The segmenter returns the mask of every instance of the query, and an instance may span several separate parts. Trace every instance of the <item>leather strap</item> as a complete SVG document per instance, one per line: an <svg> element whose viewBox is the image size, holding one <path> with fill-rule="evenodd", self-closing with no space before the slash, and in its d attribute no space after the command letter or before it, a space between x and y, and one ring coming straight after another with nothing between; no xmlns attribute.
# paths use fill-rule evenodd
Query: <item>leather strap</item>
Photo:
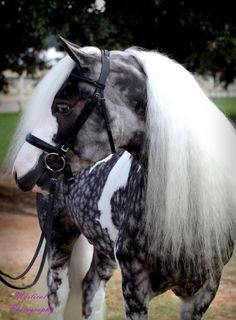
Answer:
<svg viewBox="0 0 236 320"><path fill-rule="evenodd" d="M94 92L86 102L83 108L70 131L60 145L56 147L47 143L31 134L26 135L26 141L44 151L48 153L57 153L61 156L64 156L68 150L73 148L78 133L91 114L95 106L101 105L102 114L104 119L109 141L112 153L116 152L115 151L115 146L114 141L109 123L110 123L105 103L104 95L104 91L106 80L108 76L110 70L110 66L109 51L103 49L102 54L102 67L100 75L98 80L94 81L88 78L85 78L75 74L71 74L77 77L80 81L84 81L90 83L96 87Z"/></svg>
<svg viewBox="0 0 236 320"><path fill-rule="evenodd" d="M32 259L25 271L19 275L15 277L1 271L0 272L0 282L13 289L22 290L28 289L35 285L38 281L41 275L46 259L49 248L49 246L51 235L53 220L53 210L55 195L56 190L57 172L54 172L51 177L50 191L49 198L49 203L44 224L38 244L36 250ZM18 280L25 276L31 269L34 263L38 256L43 243L44 238L46 241L42 258L38 271L34 279L30 284L23 286L17 286L12 284L3 278L6 277L12 280Z"/></svg>
<svg viewBox="0 0 236 320"><path fill-rule="evenodd" d="M31 134L27 134L26 139L27 142L36 147L39 148L48 153L58 153L60 150L61 149L55 146L51 145L44 141Z"/></svg>

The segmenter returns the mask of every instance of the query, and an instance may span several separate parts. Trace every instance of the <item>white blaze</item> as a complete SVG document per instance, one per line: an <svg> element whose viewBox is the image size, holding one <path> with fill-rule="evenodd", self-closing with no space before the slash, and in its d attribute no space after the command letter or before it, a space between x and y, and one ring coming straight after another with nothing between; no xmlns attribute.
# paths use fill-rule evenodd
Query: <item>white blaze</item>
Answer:
<svg viewBox="0 0 236 320"><path fill-rule="evenodd" d="M50 144L54 144L52 142L53 135L57 133L58 127L56 119L52 114L51 107L56 94L69 75L75 64L70 57L67 56L54 66L40 82L37 86L24 110L14 138L9 156L10 162L13 158L15 161L13 170L16 171L18 177L21 178L36 166L39 158L42 153L42 151L26 142L25 143L25 138L28 133L30 133Z"/></svg>
<svg viewBox="0 0 236 320"><path fill-rule="evenodd" d="M17 174L17 178L21 178L36 166L39 158L43 151L38 148L33 146L26 141L21 148L16 158L14 165L14 170ZM37 127L32 131L32 134L44 141L50 144L55 145L52 140L53 136L57 133L58 129L58 125L55 117L51 113L51 108L45 112L44 116Z"/></svg>

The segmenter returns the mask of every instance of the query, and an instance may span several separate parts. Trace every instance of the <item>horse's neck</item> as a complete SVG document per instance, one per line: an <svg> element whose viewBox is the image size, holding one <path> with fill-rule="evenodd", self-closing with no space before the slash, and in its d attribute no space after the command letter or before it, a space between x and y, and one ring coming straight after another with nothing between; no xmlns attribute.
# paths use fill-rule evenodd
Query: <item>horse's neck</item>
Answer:
<svg viewBox="0 0 236 320"><path fill-rule="evenodd" d="M129 140L127 144L122 146L122 148L129 152L134 158L137 162L138 161L141 166L146 173L147 168L148 158L147 140L146 138L145 125L144 128L141 132L141 130ZM145 124L145 119L143 119L142 120Z"/></svg>

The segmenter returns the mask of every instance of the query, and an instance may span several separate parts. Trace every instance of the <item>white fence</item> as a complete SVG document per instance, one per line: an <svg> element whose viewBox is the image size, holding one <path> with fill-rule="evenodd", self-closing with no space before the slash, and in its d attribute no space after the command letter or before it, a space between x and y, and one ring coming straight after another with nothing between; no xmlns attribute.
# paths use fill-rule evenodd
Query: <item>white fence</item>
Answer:
<svg viewBox="0 0 236 320"><path fill-rule="evenodd" d="M39 81L46 72L45 71L40 73L35 78L31 78L23 74L20 76L16 75L18 74L8 72L4 75L7 77L8 84L8 92L7 94L1 93L0 96L0 112L16 112L21 111L24 107L30 96L32 94L33 90Z"/></svg>
<svg viewBox="0 0 236 320"><path fill-rule="evenodd" d="M195 75L195 77L201 87L209 97L236 97L236 78L233 83L228 86L226 90L218 80L214 80L214 78L210 76L203 76Z"/></svg>

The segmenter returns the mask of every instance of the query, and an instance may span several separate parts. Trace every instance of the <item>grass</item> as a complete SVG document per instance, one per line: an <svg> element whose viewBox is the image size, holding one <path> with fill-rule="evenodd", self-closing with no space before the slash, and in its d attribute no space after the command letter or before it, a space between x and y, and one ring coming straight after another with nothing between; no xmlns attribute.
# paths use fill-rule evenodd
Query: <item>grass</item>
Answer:
<svg viewBox="0 0 236 320"><path fill-rule="evenodd" d="M19 119L20 114L18 113L0 113L0 166L3 161L6 154L15 130Z"/></svg>
<svg viewBox="0 0 236 320"><path fill-rule="evenodd" d="M230 97L228 98L212 98L213 102L229 117L235 119L236 119L236 97Z"/></svg>

